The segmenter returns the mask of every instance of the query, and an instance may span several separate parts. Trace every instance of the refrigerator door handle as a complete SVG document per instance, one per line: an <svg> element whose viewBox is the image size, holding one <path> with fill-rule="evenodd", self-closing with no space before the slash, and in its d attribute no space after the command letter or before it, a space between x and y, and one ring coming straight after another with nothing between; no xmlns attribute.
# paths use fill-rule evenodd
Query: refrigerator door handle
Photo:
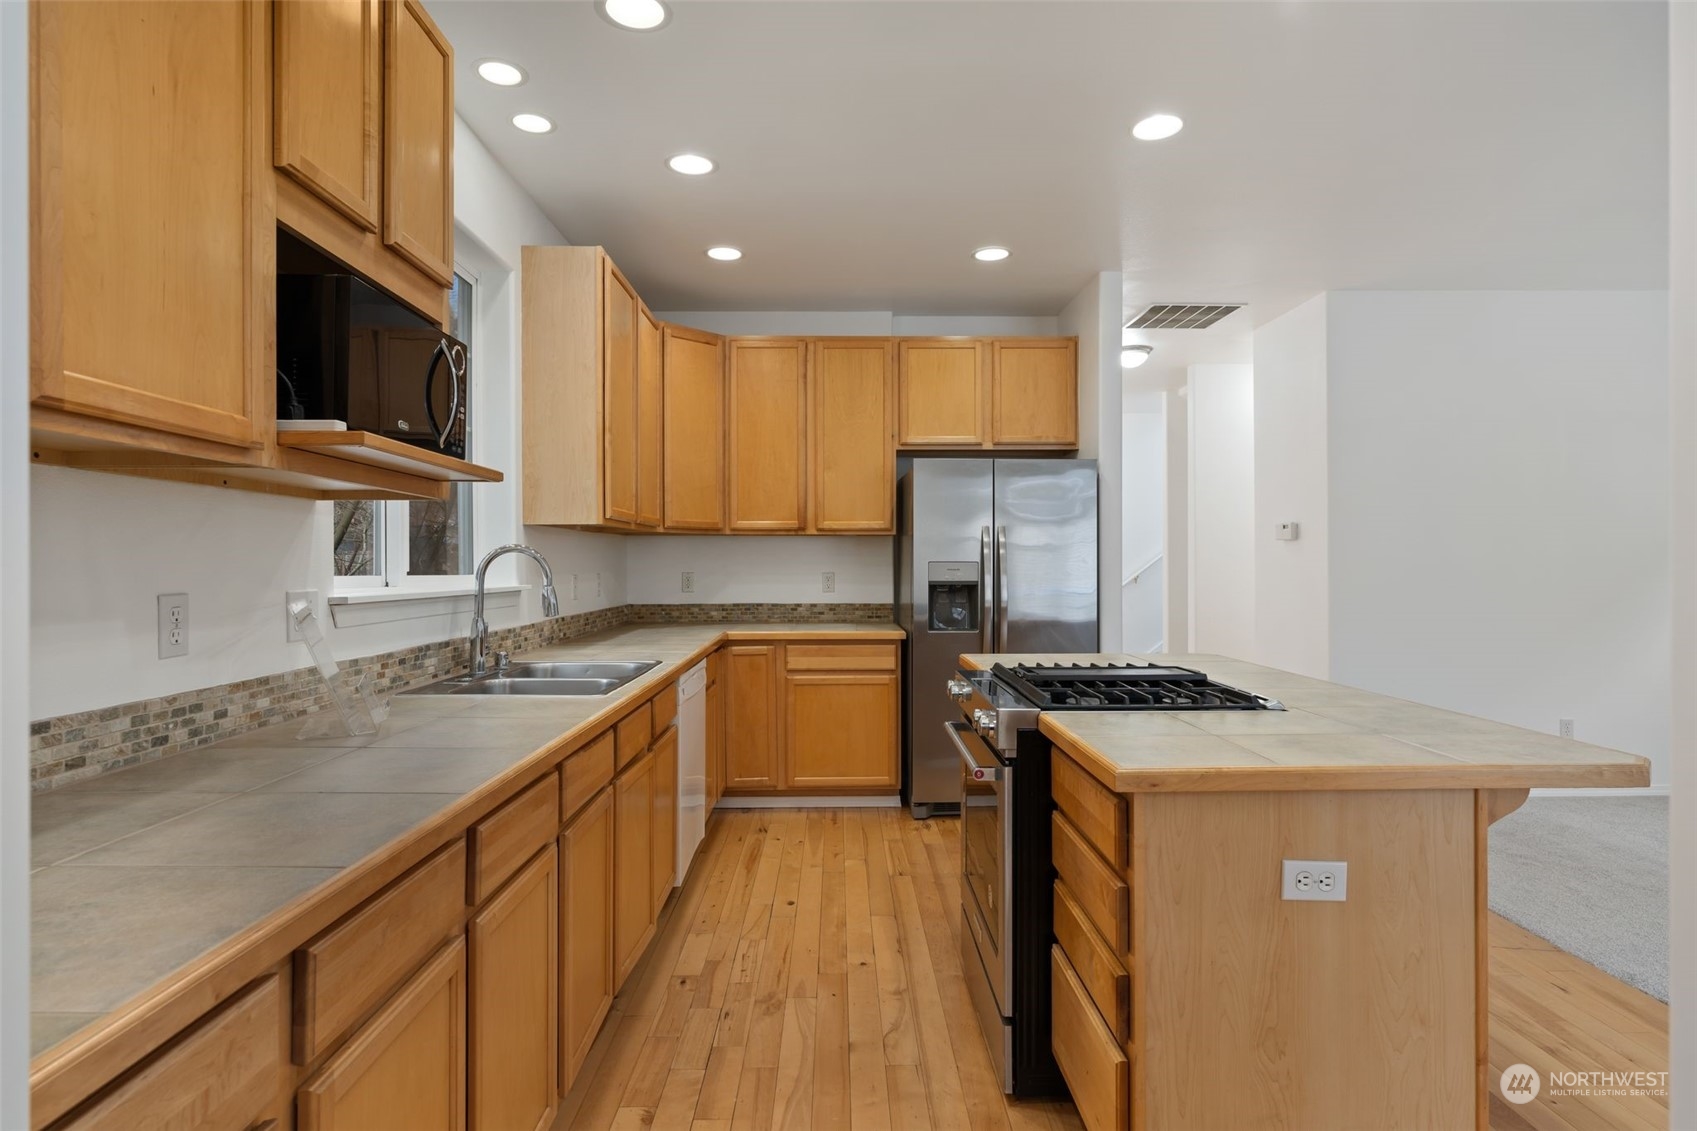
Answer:
<svg viewBox="0 0 1697 1131"><path fill-rule="evenodd" d="M999 651L1007 648L1009 608L1007 572L1007 527L998 525L996 534L997 606L996 647Z"/></svg>
<svg viewBox="0 0 1697 1131"><path fill-rule="evenodd" d="M981 648L986 653L992 653L996 650L992 624L993 616L991 570L991 528L987 525L981 528L980 555L981 627Z"/></svg>

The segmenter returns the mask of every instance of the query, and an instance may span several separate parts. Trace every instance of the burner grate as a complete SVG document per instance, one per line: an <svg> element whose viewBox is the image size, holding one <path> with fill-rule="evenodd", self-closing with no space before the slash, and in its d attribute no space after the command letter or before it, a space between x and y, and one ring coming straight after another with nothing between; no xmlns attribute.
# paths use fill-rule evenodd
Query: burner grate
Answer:
<svg viewBox="0 0 1697 1131"><path fill-rule="evenodd" d="M1012 666L996 665L992 672L1038 707L1049 710L1162 711L1279 709L1277 704L1258 695L1210 680L1204 673L1185 668L1150 665L1065 665L1049 666L1020 664Z"/></svg>

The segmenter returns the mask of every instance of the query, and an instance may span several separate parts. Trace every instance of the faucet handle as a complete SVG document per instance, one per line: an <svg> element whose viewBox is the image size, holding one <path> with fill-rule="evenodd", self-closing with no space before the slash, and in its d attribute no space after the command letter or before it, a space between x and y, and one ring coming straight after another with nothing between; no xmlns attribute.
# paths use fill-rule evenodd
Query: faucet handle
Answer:
<svg viewBox="0 0 1697 1131"><path fill-rule="evenodd" d="M510 653L505 650L500 650L495 653L495 667L496 671L503 671L509 667L510 661Z"/></svg>

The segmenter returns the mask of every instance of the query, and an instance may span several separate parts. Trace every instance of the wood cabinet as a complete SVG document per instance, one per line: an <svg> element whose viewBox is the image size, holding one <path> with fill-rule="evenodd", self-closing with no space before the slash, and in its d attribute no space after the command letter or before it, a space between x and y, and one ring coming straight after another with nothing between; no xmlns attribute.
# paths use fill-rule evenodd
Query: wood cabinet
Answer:
<svg viewBox="0 0 1697 1131"><path fill-rule="evenodd" d="M895 463L892 347L888 339L823 339L812 342L808 380L809 389L810 529L820 532L886 533L894 530Z"/></svg>
<svg viewBox="0 0 1697 1131"><path fill-rule="evenodd" d="M604 514L608 520L633 524L637 518L638 470L638 328L640 300L610 259L603 258L601 330L604 345L603 378L603 420Z"/></svg>
<svg viewBox="0 0 1697 1131"><path fill-rule="evenodd" d="M637 325L636 414L636 524L655 530L662 526L663 514L662 495L663 437L662 327L646 306L639 304Z"/></svg>
<svg viewBox="0 0 1697 1131"><path fill-rule="evenodd" d="M551 842L517 873L473 918L469 927L470 969L469 1109L471 1127L480 1131L537 1131L551 1125L558 1093L558 878L555 845Z"/></svg>
<svg viewBox="0 0 1697 1131"><path fill-rule="evenodd" d="M360 1131L375 1127L403 1127L429 1131L464 1131L466 1124L466 944L457 938L438 951L331 1059L302 1086L297 1095L297 1131Z"/></svg>
<svg viewBox="0 0 1697 1131"><path fill-rule="evenodd" d="M793 790L891 788L899 786L899 676L892 672L787 672L785 679L786 761L785 787Z"/></svg>
<svg viewBox="0 0 1697 1131"><path fill-rule="evenodd" d="M664 525L667 530L720 532L725 527L725 345L722 336L669 324L663 328L663 441Z"/></svg>
<svg viewBox="0 0 1697 1131"><path fill-rule="evenodd" d="M707 742L706 754L707 808L710 813L723 793L725 777L724 767L726 715L725 708L724 649L716 649L708 658L708 682L706 692Z"/></svg>
<svg viewBox="0 0 1697 1131"><path fill-rule="evenodd" d="M724 648L725 739L723 789L776 789L782 781L778 756L779 723L776 683L779 671L777 645L739 644Z"/></svg>
<svg viewBox="0 0 1697 1131"><path fill-rule="evenodd" d="M270 338L274 315L274 185L268 128L270 27L268 6L237 0L139 0L133 3L38 3L30 5L33 115L30 263L32 284L31 425L51 446L132 448L249 463L272 430Z"/></svg>
<svg viewBox="0 0 1697 1131"><path fill-rule="evenodd" d="M729 528L736 531L797 532L806 527L806 341L794 339L733 339L729 346L728 377L728 498Z"/></svg>
<svg viewBox="0 0 1697 1131"><path fill-rule="evenodd" d="M615 989L613 952L614 832L614 789L603 788L560 835L561 983L561 1091L572 1085L609 1010Z"/></svg>
<svg viewBox="0 0 1697 1131"><path fill-rule="evenodd" d="M419 270L445 287L453 280L453 50L418 0L392 0L385 4L385 106L383 146L385 195L383 221L383 242Z"/></svg>
<svg viewBox="0 0 1697 1131"><path fill-rule="evenodd" d="M382 146L384 4L379 0L283 0L272 5L274 31L273 124L275 166L361 228L375 233L379 226Z"/></svg>
<svg viewBox="0 0 1697 1131"><path fill-rule="evenodd" d="M991 343L991 444L998 446L1025 448L1045 447L1074 448L1078 447L1077 348L1076 339L1006 339Z"/></svg>
<svg viewBox="0 0 1697 1131"><path fill-rule="evenodd" d="M621 773L614 783L614 886L613 919L615 990L622 986L641 957L654 932L655 920L651 893L655 775L655 760L650 752L639 757Z"/></svg>
<svg viewBox="0 0 1697 1131"><path fill-rule="evenodd" d="M898 343L899 444L905 447L982 446L986 439L984 411L987 360L985 342L973 339L909 339Z"/></svg>
<svg viewBox="0 0 1697 1131"><path fill-rule="evenodd" d="M679 772L679 744L677 727L673 725L658 736L653 745L654 772L652 838L650 864L652 914L656 919L680 877L676 873Z"/></svg>

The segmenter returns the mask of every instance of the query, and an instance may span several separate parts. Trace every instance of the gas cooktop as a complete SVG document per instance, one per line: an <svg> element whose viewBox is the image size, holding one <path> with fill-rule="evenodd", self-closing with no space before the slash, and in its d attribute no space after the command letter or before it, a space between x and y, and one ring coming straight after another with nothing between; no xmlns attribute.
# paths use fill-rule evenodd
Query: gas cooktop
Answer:
<svg viewBox="0 0 1697 1131"><path fill-rule="evenodd" d="M996 678L1041 710L1154 711L1217 710L1283 710L1283 705L1274 700L1214 681L1204 673L1176 666L1142 665L1072 664L1068 665L996 664L992 670Z"/></svg>

